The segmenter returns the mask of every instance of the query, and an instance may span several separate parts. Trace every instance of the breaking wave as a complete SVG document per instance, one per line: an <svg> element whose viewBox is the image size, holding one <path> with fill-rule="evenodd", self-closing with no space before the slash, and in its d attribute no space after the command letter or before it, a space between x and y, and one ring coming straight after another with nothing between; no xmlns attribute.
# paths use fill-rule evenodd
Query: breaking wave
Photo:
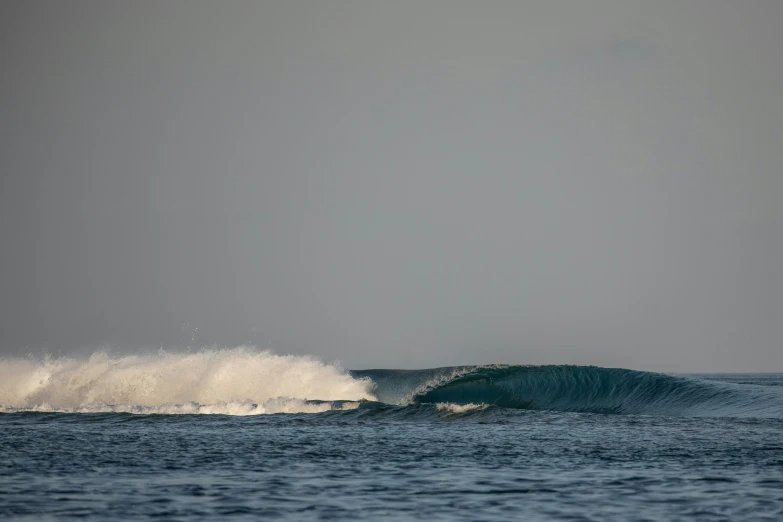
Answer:
<svg viewBox="0 0 783 522"><path fill-rule="evenodd" d="M377 385L375 393L380 401L408 404L448 404L453 412L453 405L471 406L482 405L521 410L539 410L612 414L633 414L677 416L783 417L783 394L779 388L726 382L623 369L562 365L554 366L522 366L488 365L468 367L453 367L424 370L368 370L351 372L354 376L373 380Z"/></svg>
<svg viewBox="0 0 783 522"><path fill-rule="evenodd" d="M0 411L113 412L152 413L217 413L239 415L271 413L312 413L344 408L345 401L373 400L372 383L366 379L357 379L337 365L324 363L315 358L298 356L283 356L244 347L228 349L205 349L195 353L166 353L112 357L103 352L95 353L87 361L67 358L21 359L0 359Z"/></svg>
<svg viewBox="0 0 783 522"><path fill-rule="evenodd" d="M495 365L450 367L419 370L344 370L341 366L305 356L283 356L246 347L227 349L204 349L195 353L165 353L113 357L98 352L85 361L66 358L22 359L14 358L0 359L0 412L37 411L74 413L123 412L143 414L206 414L251 415L281 413L318 413L330 411L357 410L357 414L397 416L491 414L501 409L674 416L707 416L783 418L783 387L756 385L621 369L577 366L511 366Z"/></svg>

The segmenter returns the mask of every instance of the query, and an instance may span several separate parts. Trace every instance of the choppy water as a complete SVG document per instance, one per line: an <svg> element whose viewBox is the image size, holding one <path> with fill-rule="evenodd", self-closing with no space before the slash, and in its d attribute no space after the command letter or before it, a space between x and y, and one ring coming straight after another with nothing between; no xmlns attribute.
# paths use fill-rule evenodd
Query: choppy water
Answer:
<svg viewBox="0 0 783 522"><path fill-rule="evenodd" d="M72 518L131 520L155 516L164 520L225 519L499 520L538 519L601 520L783 520L783 375L724 375L674 376L626 370L568 366L528 367L482 366L411 371L389 370L346 371L308 358L282 357L246 349L117 358L97 355L88 360L0 360L0 489L0 518L38 520Z"/></svg>

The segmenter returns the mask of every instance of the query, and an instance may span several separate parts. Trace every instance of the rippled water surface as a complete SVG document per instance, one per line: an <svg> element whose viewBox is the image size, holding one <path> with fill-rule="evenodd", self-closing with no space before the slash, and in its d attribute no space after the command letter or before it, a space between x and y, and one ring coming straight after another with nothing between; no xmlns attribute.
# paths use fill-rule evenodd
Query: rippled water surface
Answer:
<svg viewBox="0 0 783 522"><path fill-rule="evenodd" d="M776 419L695 418L513 410L491 406L454 413L452 409L426 404L403 407L367 403L351 411L235 417L219 415L137 415L125 413L0 413L0 517L6 519L88 518L96 520L142 519L152 515L166 519L364 519L479 520L528 519L702 519L706 520L783 519L783 421Z"/></svg>

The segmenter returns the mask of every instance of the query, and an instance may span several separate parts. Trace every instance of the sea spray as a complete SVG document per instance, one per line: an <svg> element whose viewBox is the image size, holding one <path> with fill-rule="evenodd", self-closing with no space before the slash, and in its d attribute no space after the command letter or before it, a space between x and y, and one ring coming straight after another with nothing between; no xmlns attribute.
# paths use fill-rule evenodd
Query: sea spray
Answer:
<svg viewBox="0 0 783 522"><path fill-rule="evenodd" d="M275 354L246 347L222 349L204 349L194 353L160 353L156 355L129 355L112 357L101 351L84 360L61 358L26 359L12 358L0 359L0 403L5 411L24 410L71 411L119 411L176 413L257 413L293 411L324 411L332 408L328 405L308 403L307 398L322 401L348 401L373 400L372 383L367 379L354 378L338 365L325 363L313 357ZM286 398L289 403L274 402L278 398Z"/></svg>

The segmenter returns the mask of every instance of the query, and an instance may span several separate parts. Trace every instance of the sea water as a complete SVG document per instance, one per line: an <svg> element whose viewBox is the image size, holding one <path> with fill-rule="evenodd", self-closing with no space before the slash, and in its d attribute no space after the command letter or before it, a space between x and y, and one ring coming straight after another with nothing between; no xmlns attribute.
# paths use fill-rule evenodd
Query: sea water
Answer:
<svg viewBox="0 0 783 522"><path fill-rule="evenodd" d="M671 375L596 367L483 365L419 370L348 370L307 357L281 356L246 348L113 358L100 352L85 360L60 358L0 360L0 519L49 520L59 519L132 520L153 517L164 520L323 520L783 520L783 375Z"/></svg>

